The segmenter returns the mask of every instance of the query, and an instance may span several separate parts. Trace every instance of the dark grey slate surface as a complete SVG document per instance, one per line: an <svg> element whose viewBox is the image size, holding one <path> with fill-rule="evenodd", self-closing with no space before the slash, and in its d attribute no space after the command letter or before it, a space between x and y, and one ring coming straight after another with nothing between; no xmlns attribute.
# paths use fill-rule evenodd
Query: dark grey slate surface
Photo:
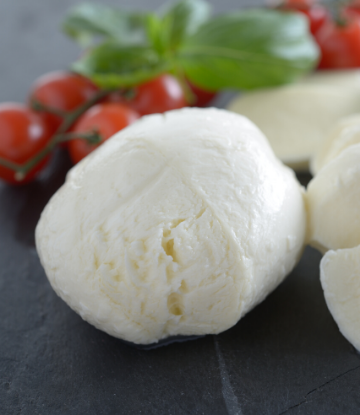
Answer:
<svg viewBox="0 0 360 415"><path fill-rule="evenodd" d="M135 414L177 415L190 414L220 415L287 414L321 414L332 415L360 413L360 357L339 332L326 307L319 281L320 254L308 247L298 266L282 285L263 303L227 332L185 343L176 344L150 351L137 350L101 332L84 322L59 299L51 289L39 262L34 246L34 229L43 206L63 180L70 163L65 154L59 154L40 180L27 186L15 188L0 184L0 415L23 415L84 414L88 415ZM25 0L1 0L0 5L0 100L19 100L26 96L26 90L35 77L49 70L63 68L77 55L78 50L59 34L57 27L63 13L73 1ZM229 9L240 2L228 0L215 2L217 10ZM113 2L106 3L140 6L146 2L138 0ZM161 2L148 1L147 8Z"/></svg>

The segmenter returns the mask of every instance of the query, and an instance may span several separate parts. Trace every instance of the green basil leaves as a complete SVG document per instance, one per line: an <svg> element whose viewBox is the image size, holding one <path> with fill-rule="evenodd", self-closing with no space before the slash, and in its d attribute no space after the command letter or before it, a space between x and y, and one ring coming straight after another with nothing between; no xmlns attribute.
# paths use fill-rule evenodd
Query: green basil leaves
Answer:
<svg viewBox="0 0 360 415"><path fill-rule="evenodd" d="M77 72L93 80L94 83L105 89L115 89L121 87L130 87L135 86L155 77L160 74L169 70L166 60L161 59L158 53L155 52L153 48L144 46L123 46L113 41L109 41L93 48L90 53L85 54L80 60L74 63L72 69Z"/></svg>
<svg viewBox="0 0 360 415"><path fill-rule="evenodd" d="M216 90L226 88L250 89L276 85L292 81L313 68L318 56L318 50L309 33L306 19L300 15L269 10L249 10L225 15L214 18L204 25L193 35L187 39L178 51L177 59L189 79L196 84L205 88Z"/></svg>
<svg viewBox="0 0 360 415"><path fill-rule="evenodd" d="M90 78L100 86L106 88L129 87L150 79L163 72L171 72L177 75L181 74L200 87L214 91L225 88L250 89L277 85L293 81L314 67L318 58L318 49L309 32L306 18L299 14L265 9L244 10L213 17L209 5L203 0L182 0L164 7L157 13L131 13L96 5L81 5L68 14L64 23L64 31L82 44L93 45L80 60L73 65L74 70Z"/></svg>

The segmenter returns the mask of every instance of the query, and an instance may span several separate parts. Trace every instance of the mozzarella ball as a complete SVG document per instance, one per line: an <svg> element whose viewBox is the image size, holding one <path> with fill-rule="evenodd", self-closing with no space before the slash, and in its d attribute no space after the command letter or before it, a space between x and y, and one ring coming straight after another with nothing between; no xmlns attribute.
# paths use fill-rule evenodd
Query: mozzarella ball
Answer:
<svg viewBox="0 0 360 415"><path fill-rule="evenodd" d="M306 196L309 214L309 221L310 243L321 251L325 252L330 249L353 248L360 244L360 144L356 144L346 149L334 159L324 166L308 185Z"/></svg>
<svg viewBox="0 0 360 415"><path fill-rule="evenodd" d="M328 307L341 332L352 345L360 352L360 246L353 248L327 252L323 258L320 265L321 283L323 288L326 301Z"/></svg>
<svg viewBox="0 0 360 415"><path fill-rule="evenodd" d="M117 134L71 170L65 183L46 206L36 230L36 246L50 283L59 296L86 320L98 328L116 337L139 344L150 344L174 335L200 335L220 332L234 325L240 318L269 294L294 267L303 249L306 225L306 214L302 191L292 171L282 165L275 156L262 133L247 119L224 110L188 108L145 117Z"/></svg>
<svg viewBox="0 0 360 415"><path fill-rule="evenodd" d="M360 143L360 115L356 114L342 119L337 123L335 125L324 141L321 145L318 152L312 160L310 165L310 169L313 175L317 174L322 167L330 161L338 156L343 150L352 145Z"/></svg>
<svg viewBox="0 0 360 415"><path fill-rule="evenodd" d="M349 87L309 82L250 92L240 96L230 103L228 109L245 116L255 123L267 137L275 153L283 162L297 170L307 170L311 159L318 151L328 132L336 121L360 110L360 94L357 89Z"/></svg>

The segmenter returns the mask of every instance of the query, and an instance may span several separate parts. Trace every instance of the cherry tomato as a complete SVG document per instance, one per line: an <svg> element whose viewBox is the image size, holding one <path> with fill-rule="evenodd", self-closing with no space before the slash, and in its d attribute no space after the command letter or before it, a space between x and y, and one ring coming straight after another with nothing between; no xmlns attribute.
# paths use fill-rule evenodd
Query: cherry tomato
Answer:
<svg viewBox="0 0 360 415"><path fill-rule="evenodd" d="M317 4L312 0L287 0L279 7L283 10L290 10L297 11L303 14L308 18L310 27L310 31L314 36L325 22L329 20L329 14L327 10L323 5Z"/></svg>
<svg viewBox="0 0 360 415"><path fill-rule="evenodd" d="M76 133L84 133L95 130L101 134L102 142L104 141L139 118L139 114L131 108L121 103L101 103L94 106L84 113L73 127L72 131ZM78 162L98 147L101 143L97 145L88 144L84 139L76 139L69 141L68 146L71 158L74 164Z"/></svg>
<svg viewBox="0 0 360 415"><path fill-rule="evenodd" d="M215 98L216 94L215 92L211 92L203 89L193 84L189 81L187 81L190 88L196 99L192 106L200 107L204 107L207 105Z"/></svg>
<svg viewBox="0 0 360 415"><path fill-rule="evenodd" d="M360 15L360 0L353 0L344 7L344 11L345 15L349 16L353 15L358 16Z"/></svg>
<svg viewBox="0 0 360 415"><path fill-rule="evenodd" d="M339 25L335 22L329 21L317 32L316 38L321 50L321 59L319 65L319 69L351 68L360 67L360 19L348 19L345 25Z"/></svg>
<svg viewBox="0 0 360 415"><path fill-rule="evenodd" d="M73 110L83 104L92 97L99 89L87 79L79 75L72 73L59 71L46 74L37 79L33 85L30 94L30 101L34 99L38 101L42 104L57 110L68 112ZM52 127L54 132L60 125L63 120L57 115L41 113Z"/></svg>
<svg viewBox="0 0 360 415"><path fill-rule="evenodd" d="M32 158L44 148L51 138L52 133L49 127L41 116L23 105L11 103L4 103L0 105L0 157L12 162L19 164L24 164ZM49 157L46 157L31 170L25 176L21 181L17 180L15 176L16 173L12 170L0 165L0 178L10 183L15 184L30 182L34 177L45 165Z"/></svg>
<svg viewBox="0 0 360 415"><path fill-rule="evenodd" d="M129 104L134 109L141 115L145 115L155 113L162 113L166 111L182 108L187 105L183 91L180 84L176 78L168 74L164 74L148 82L141 85L136 88L134 97Z"/></svg>

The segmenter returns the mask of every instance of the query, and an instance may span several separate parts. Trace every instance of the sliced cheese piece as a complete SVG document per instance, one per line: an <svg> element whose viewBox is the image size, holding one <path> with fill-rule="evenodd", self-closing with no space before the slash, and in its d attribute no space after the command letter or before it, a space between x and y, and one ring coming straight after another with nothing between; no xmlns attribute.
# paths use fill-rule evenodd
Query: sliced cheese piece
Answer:
<svg viewBox="0 0 360 415"><path fill-rule="evenodd" d="M360 91L360 69L346 69L344 70L324 70L316 71L305 77L298 82L304 84L323 85L327 85L343 87L348 88L355 88Z"/></svg>
<svg viewBox="0 0 360 415"><path fill-rule="evenodd" d="M327 305L342 334L359 352L360 350L360 246L350 249L343 249L335 251L329 251L323 258L320 265L321 284L322 284Z"/></svg>
<svg viewBox="0 0 360 415"><path fill-rule="evenodd" d="M342 119L337 123L335 125L322 144L318 152L311 161L310 166L311 173L314 175L318 173L320 169L330 161L338 156L343 150L352 145L360 143L360 114L356 114Z"/></svg>
<svg viewBox="0 0 360 415"><path fill-rule="evenodd" d="M360 94L357 89L337 86L310 84L296 84L281 87L255 91L237 97L229 104L228 109L247 117L257 125L267 137L275 153L283 162L297 170L303 170L308 169L310 159L317 153L326 135L336 121L346 116L360 111Z"/></svg>
<svg viewBox="0 0 360 415"><path fill-rule="evenodd" d="M306 196L309 216L309 231L310 243L321 251L324 252L330 249L336 249L351 248L360 245L360 144L356 144L346 149L337 157L324 166L308 185Z"/></svg>

